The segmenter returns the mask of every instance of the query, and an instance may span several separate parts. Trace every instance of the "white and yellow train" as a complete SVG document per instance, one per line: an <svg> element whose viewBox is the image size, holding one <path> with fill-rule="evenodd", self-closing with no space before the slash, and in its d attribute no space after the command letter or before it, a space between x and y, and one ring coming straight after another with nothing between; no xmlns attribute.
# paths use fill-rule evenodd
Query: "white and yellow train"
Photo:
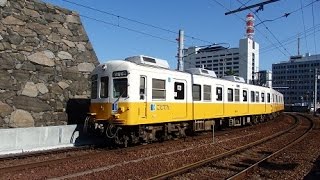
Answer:
<svg viewBox="0 0 320 180"><path fill-rule="evenodd" d="M185 72L170 70L167 61L145 56L135 56L122 60L116 60L101 64L94 69L91 76L92 84L92 89L90 111L90 116L86 119L85 126L87 130L91 130L95 129L104 133L109 139L113 139L117 144L137 143L142 141L147 142L174 137L179 137L184 136L189 132L211 130L215 127L220 127L225 124L230 125L241 125L267 118L271 118L280 112L284 109L283 98L282 94L270 88L247 84L240 77L230 76L225 79L216 78L215 72L199 68L194 68L190 69Z"/></svg>

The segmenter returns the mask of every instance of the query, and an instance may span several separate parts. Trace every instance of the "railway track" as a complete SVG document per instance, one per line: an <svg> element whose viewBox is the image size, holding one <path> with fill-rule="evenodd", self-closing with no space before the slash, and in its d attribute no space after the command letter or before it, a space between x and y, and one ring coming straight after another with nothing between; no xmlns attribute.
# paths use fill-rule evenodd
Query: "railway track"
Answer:
<svg viewBox="0 0 320 180"><path fill-rule="evenodd" d="M64 157L48 159L46 159L42 161L35 161L27 163L22 163L17 165L13 165L4 167L0 167L0 174L5 173L24 170L52 164L57 164L61 162L69 161L82 160L98 157L106 153L107 150L109 152L116 151L120 152L125 151L135 151L141 149L145 149L152 148L155 146L159 146L159 143L152 143L154 144L149 144L142 146L138 146L130 147L123 149L92 149L94 148L88 146L84 147L72 148L67 148L59 150L49 150L47 151L30 153L22 154L14 156L4 156L0 157L0 163L3 163L4 161L15 160L20 160L30 158L35 158L43 156L52 156L56 154L69 153L80 151L83 151L90 150L94 152L89 152L84 154L78 155L67 155ZM199 138L203 138L199 136L194 136L196 137L188 137L189 139L192 138L193 140L197 140ZM225 134L229 132L223 131L225 132L221 132L216 136L222 136ZM242 129L234 129L234 131L239 131ZM210 139L213 136L209 135ZM183 141L181 138L179 141Z"/></svg>
<svg viewBox="0 0 320 180"><path fill-rule="evenodd" d="M180 139L175 141L166 141L165 144L161 143L147 144L149 145L131 147L124 149L105 150L100 152L90 153L73 157L69 157L58 159L47 159L42 162L33 162L21 164L10 166L4 168L0 168L0 174L14 174L17 172L38 172L33 170L34 169L44 168L49 167L54 167L59 164L81 164L84 162L88 162L88 160L96 159L100 159L108 154L116 157L125 156L128 154L131 154L150 150L149 152L153 152L153 149L157 149L163 146L168 146L176 144L182 144L183 148L184 140ZM144 157L144 155L137 159L135 158L131 158L121 161L114 161L118 163L115 164L105 163L110 165L107 165L105 169L114 169L114 167L120 167L121 165L130 164L131 161L136 163L141 162L138 160L147 160L159 157L162 157L163 153L151 155ZM224 138L228 136L227 140L238 139L239 135L232 138L231 134L234 134L234 132L241 132L245 129L250 129L250 127L246 127L244 128L240 128L234 129L230 131L224 131L217 133L217 138L220 136ZM186 143L193 144L193 142L202 141L206 138L212 138L211 132L207 134L202 136L190 137L186 139ZM73 172L69 172L70 177L76 173L75 177L82 176L83 173L79 172L80 173ZM104 170L104 166L100 166L100 167L96 168L98 173ZM93 173L95 169L91 167L84 172ZM264 128L265 124L261 124L253 127L257 127L260 126ZM249 136L255 133L244 133ZM59 177L56 175L52 176L44 176L47 177ZM172 153L169 152L169 154L175 153L173 150ZM65 174L66 176L61 177L69 177ZM177 150L182 151L183 150Z"/></svg>
<svg viewBox="0 0 320 180"><path fill-rule="evenodd" d="M290 147L301 140L313 129L314 125L313 121L309 118L305 116L299 115L300 117L299 119L297 115L291 115L295 120L295 124L291 127L283 131L262 139L229 151L222 154L216 155L206 159L193 163L171 171L149 178L152 179L157 179L184 178L189 178L193 179L202 178L235 179L244 179L244 176L262 163L273 157L280 152ZM267 150L262 146L267 143L273 141L282 137L289 134L294 134L294 131L299 129L300 119L302 117L309 120L310 124L305 132L297 137L292 141L281 148L273 151ZM220 170L225 172L221 173L218 173Z"/></svg>

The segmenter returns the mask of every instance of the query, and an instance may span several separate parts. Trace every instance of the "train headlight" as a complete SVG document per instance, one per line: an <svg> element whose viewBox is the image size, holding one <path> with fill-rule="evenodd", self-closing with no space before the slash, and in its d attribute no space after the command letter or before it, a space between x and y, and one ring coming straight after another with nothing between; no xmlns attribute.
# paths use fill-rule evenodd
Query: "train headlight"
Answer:
<svg viewBox="0 0 320 180"><path fill-rule="evenodd" d="M119 107L118 112L121 113L125 112L125 108L123 107Z"/></svg>

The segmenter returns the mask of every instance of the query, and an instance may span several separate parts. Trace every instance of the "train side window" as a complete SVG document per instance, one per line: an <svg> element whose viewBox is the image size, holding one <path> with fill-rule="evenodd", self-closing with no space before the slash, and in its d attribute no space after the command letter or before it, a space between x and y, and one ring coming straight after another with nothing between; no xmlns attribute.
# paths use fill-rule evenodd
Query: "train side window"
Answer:
<svg viewBox="0 0 320 180"><path fill-rule="evenodd" d="M209 101L211 101L211 86L209 85L204 85L203 88L203 99Z"/></svg>
<svg viewBox="0 0 320 180"><path fill-rule="evenodd" d="M200 101L201 99L201 85L193 84L192 88L193 100L196 101Z"/></svg>
<svg viewBox="0 0 320 180"><path fill-rule="evenodd" d="M157 79L152 79L152 99L155 100L165 100L166 98L166 93L165 84L166 86L165 80Z"/></svg>
<svg viewBox="0 0 320 180"><path fill-rule="evenodd" d="M255 92L253 91L251 91L251 102L255 102Z"/></svg>
<svg viewBox="0 0 320 180"><path fill-rule="evenodd" d="M184 83L179 82L175 82L174 85L174 99L181 100L185 99L184 98L185 90L184 90L185 88Z"/></svg>
<svg viewBox="0 0 320 180"><path fill-rule="evenodd" d="M94 75L92 75L91 78L91 97L92 99L96 99L97 97L98 80L98 75L96 74Z"/></svg>
<svg viewBox="0 0 320 180"><path fill-rule="evenodd" d="M267 93L267 102L270 103L271 101L270 97L270 93Z"/></svg>
<svg viewBox="0 0 320 180"><path fill-rule="evenodd" d="M100 80L100 98L106 98L108 97L108 93L109 79L106 75L105 77L101 77Z"/></svg>
<svg viewBox="0 0 320 180"><path fill-rule="evenodd" d="M273 93L272 95L272 101L274 104L275 101L275 97Z"/></svg>
<svg viewBox="0 0 320 180"><path fill-rule="evenodd" d="M261 102L265 102L265 94L263 93L261 93Z"/></svg>
<svg viewBox="0 0 320 180"><path fill-rule="evenodd" d="M256 91L256 102L259 102L259 93L260 92Z"/></svg>
<svg viewBox="0 0 320 180"><path fill-rule="evenodd" d="M228 101L231 102L233 101L233 89L229 88L228 89Z"/></svg>
<svg viewBox="0 0 320 180"><path fill-rule="evenodd" d="M243 102L247 102L248 101L247 96L248 98L247 91L248 90L243 90Z"/></svg>
<svg viewBox="0 0 320 180"><path fill-rule="evenodd" d="M140 100L144 100L145 98L145 93L146 81L146 77L142 76L140 78L140 89L139 87Z"/></svg>
<svg viewBox="0 0 320 180"><path fill-rule="evenodd" d="M216 96L217 94L216 100L218 101L222 101L222 88L221 87L217 87L216 90Z"/></svg>
<svg viewBox="0 0 320 180"><path fill-rule="evenodd" d="M239 89L235 89L235 102L239 102L240 100L240 90Z"/></svg>

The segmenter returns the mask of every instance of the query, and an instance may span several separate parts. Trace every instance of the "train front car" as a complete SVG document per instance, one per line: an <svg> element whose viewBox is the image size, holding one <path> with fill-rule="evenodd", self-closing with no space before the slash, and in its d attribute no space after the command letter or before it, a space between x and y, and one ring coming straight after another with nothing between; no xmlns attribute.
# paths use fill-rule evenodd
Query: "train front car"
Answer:
<svg viewBox="0 0 320 180"><path fill-rule="evenodd" d="M163 126L163 122L171 120L171 113L169 111L169 106L165 99L166 89L166 84L168 72L177 73L174 71L170 71L168 63L166 61L145 56L135 56L120 60L110 61L95 68L91 75L92 85L92 93L90 109L90 113L85 122L85 131L94 130L94 133L99 133L105 135L107 139L116 144L125 146L129 143L135 144L143 142L152 141L158 139L156 131L161 131ZM150 99L155 99L157 104L151 103ZM189 75L181 72L177 76L181 74ZM173 119L177 121L181 119ZM151 97L151 90L153 93ZM174 93L170 91L170 94Z"/></svg>
<svg viewBox="0 0 320 180"><path fill-rule="evenodd" d="M93 130L107 136L108 139L112 139L118 144L126 144L128 138L122 134L123 130L122 125L127 124L127 120L132 113L130 113L130 109L135 106L129 102L131 97L129 97L130 85L137 84L140 79L131 78L130 72L132 64L128 62L120 60L114 60L100 65L96 67L92 73L91 78L92 87L91 92L91 98L90 113L85 122L85 131Z"/></svg>

